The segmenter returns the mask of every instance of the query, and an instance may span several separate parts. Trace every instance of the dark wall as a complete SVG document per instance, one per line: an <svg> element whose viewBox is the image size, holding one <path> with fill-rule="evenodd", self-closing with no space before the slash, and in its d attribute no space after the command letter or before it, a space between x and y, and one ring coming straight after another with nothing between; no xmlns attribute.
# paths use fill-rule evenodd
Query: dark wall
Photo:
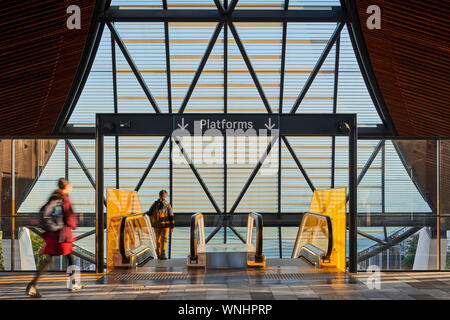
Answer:
<svg viewBox="0 0 450 320"><path fill-rule="evenodd" d="M15 140L15 208L16 212L28 195L43 169L46 165L56 146L58 140ZM0 209L1 229L3 232L3 238L10 238L12 207L12 190L11 167L11 140L0 140L0 192L1 196Z"/></svg>

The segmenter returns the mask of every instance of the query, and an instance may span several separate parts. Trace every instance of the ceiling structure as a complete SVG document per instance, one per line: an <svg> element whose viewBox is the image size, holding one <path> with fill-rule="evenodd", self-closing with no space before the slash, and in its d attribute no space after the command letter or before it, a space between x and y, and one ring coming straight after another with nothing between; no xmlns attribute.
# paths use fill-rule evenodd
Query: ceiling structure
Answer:
<svg viewBox="0 0 450 320"><path fill-rule="evenodd" d="M51 135L54 127L72 87L76 86L77 77L83 68L82 55L91 51L90 44L94 38L93 30L90 28L96 5L95 1L87 0L80 0L70 1L70 5L77 5L80 9L81 29L68 29L66 22L70 15L66 11L69 5L67 1L24 1L4 2L0 3L0 28L2 36L0 40L1 51L0 56L1 72L0 83L0 121L2 125L0 129L0 136L36 136Z"/></svg>
<svg viewBox="0 0 450 320"><path fill-rule="evenodd" d="M287 2L283 1L271 1L263 3L242 0L228 4L236 7L233 20L238 21L291 21L313 19L326 21L341 20L346 9L349 15L359 59L371 95L384 123L390 130L390 134L404 136L450 136L449 117L450 86L448 78L450 71L450 56L448 44L449 27L446 20L450 13L450 3L438 1L356 1L352 0L342 1L344 11L336 11L328 17L318 17L307 7L316 4L322 6L327 5L336 10L340 8L332 1ZM112 10L103 14L110 2L80 0L70 3L80 6L82 30L69 30L66 26L66 3L50 1L17 2L0 6L2 36L1 45L3 49L1 56L3 74L1 78L0 119L4 125L0 130L0 136L40 136L61 133L80 95L93 61L104 25L98 20L102 15L111 18ZM196 1L137 1L134 6L120 5L124 9L166 9L175 13L172 17L173 21L180 20L180 11L189 12L195 11L206 20L216 20L208 11L215 11L218 18L224 15L214 2ZM381 9L381 29L369 30L365 25L368 16L366 12L368 5L378 5ZM258 19L252 15L255 10L262 14ZM304 17L298 19L297 12L306 12ZM152 21L160 21L157 12ZM288 8L286 16L282 11Z"/></svg>
<svg viewBox="0 0 450 320"><path fill-rule="evenodd" d="M413 0L409 1L395 0L359 0L353 1L356 5L359 21L370 61L374 74L395 127L400 136L450 136L450 49L449 42L450 29L448 17L450 16L450 1L429 1ZM377 5L381 10L381 29L372 29L366 28L366 21L370 14L365 12L370 5Z"/></svg>

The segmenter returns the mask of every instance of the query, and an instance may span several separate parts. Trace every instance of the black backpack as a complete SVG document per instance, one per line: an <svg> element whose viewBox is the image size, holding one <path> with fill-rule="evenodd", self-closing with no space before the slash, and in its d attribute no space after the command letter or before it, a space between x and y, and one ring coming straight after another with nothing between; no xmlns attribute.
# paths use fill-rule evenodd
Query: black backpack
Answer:
<svg viewBox="0 0 450 320"><path fill-rule="evenodd" d="M46 231L52 232L53 231L60 231L63 227L63 211L62 207L63 203L63 200L51 200L41 208L39 212L39 226Z"/></svg>

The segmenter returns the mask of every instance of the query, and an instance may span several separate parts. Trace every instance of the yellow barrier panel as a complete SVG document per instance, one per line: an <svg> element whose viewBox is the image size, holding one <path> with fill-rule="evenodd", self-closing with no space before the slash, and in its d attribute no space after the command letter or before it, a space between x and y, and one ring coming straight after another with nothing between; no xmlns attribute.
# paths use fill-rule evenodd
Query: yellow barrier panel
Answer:
<svg viewBox="0 0 450 320"><path fill-rule="evenodd" d="M346 266L346 188L338 188L340 189L318 190L315 191L311 202L309 211L313 213L325 214L330 217L332 223L333 239L333 247L329 262L325 260L322 265L324 267L334 267L345 272Z"/></svg>
<svg viewBox="0 0 450 320"><path fill-rule="evenodd" d="M122 217L127 215L141 213L142 211L136 191L131 191L115 189L109 189L107 192L107 272L108 272L114 269L114 254L119 252L119 230Z"/></svg>

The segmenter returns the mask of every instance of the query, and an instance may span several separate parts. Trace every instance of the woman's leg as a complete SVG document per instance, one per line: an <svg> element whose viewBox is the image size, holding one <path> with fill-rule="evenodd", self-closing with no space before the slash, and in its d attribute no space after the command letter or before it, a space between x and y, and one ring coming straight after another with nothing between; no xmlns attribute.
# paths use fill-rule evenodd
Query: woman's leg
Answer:
<svg viewBox="0 0 450 320"><path fill-rule="evenodd" d="M73 291L80 290L82 287L80 283L78 282L80 281L79 276L77 276L75 275L76 271L77 270L72 268L71 270L71 274L69 274L69 278L73 277L71 280L72 285L68 288L69 290ZM64 256L66 256L68 261L68 268L70 268L70 266L75 266L74 258L73 258L72 254L68 254Z"/></svg>
<svg viewBox="0 0 450 320"><path fill-rule="evenodd" d="M34 279L31 281L35 286L37 283L39 278L46 269L51 262L53 258L53 255L49 255L47 260L40 266L36 274Z"/></svg>
<svg viewBox="0 0 450 320"><path fill-rule="evenodd" d="M74 260L72 254L68 254L66 255L68 262L68 267L74 265L75 265Z"/></svg>
<svg viewBox="0 0 450 320"><path fill-rule="evenodd" d="M33 280L27 285L26 290L27 295L34 297L40 298L42 296L41 295L37 289L37 283L39 279L39 278L46 269L51 262L53 258L53 255L49 255L47 259L40 267L37 271L35 276Z"/></svg>

